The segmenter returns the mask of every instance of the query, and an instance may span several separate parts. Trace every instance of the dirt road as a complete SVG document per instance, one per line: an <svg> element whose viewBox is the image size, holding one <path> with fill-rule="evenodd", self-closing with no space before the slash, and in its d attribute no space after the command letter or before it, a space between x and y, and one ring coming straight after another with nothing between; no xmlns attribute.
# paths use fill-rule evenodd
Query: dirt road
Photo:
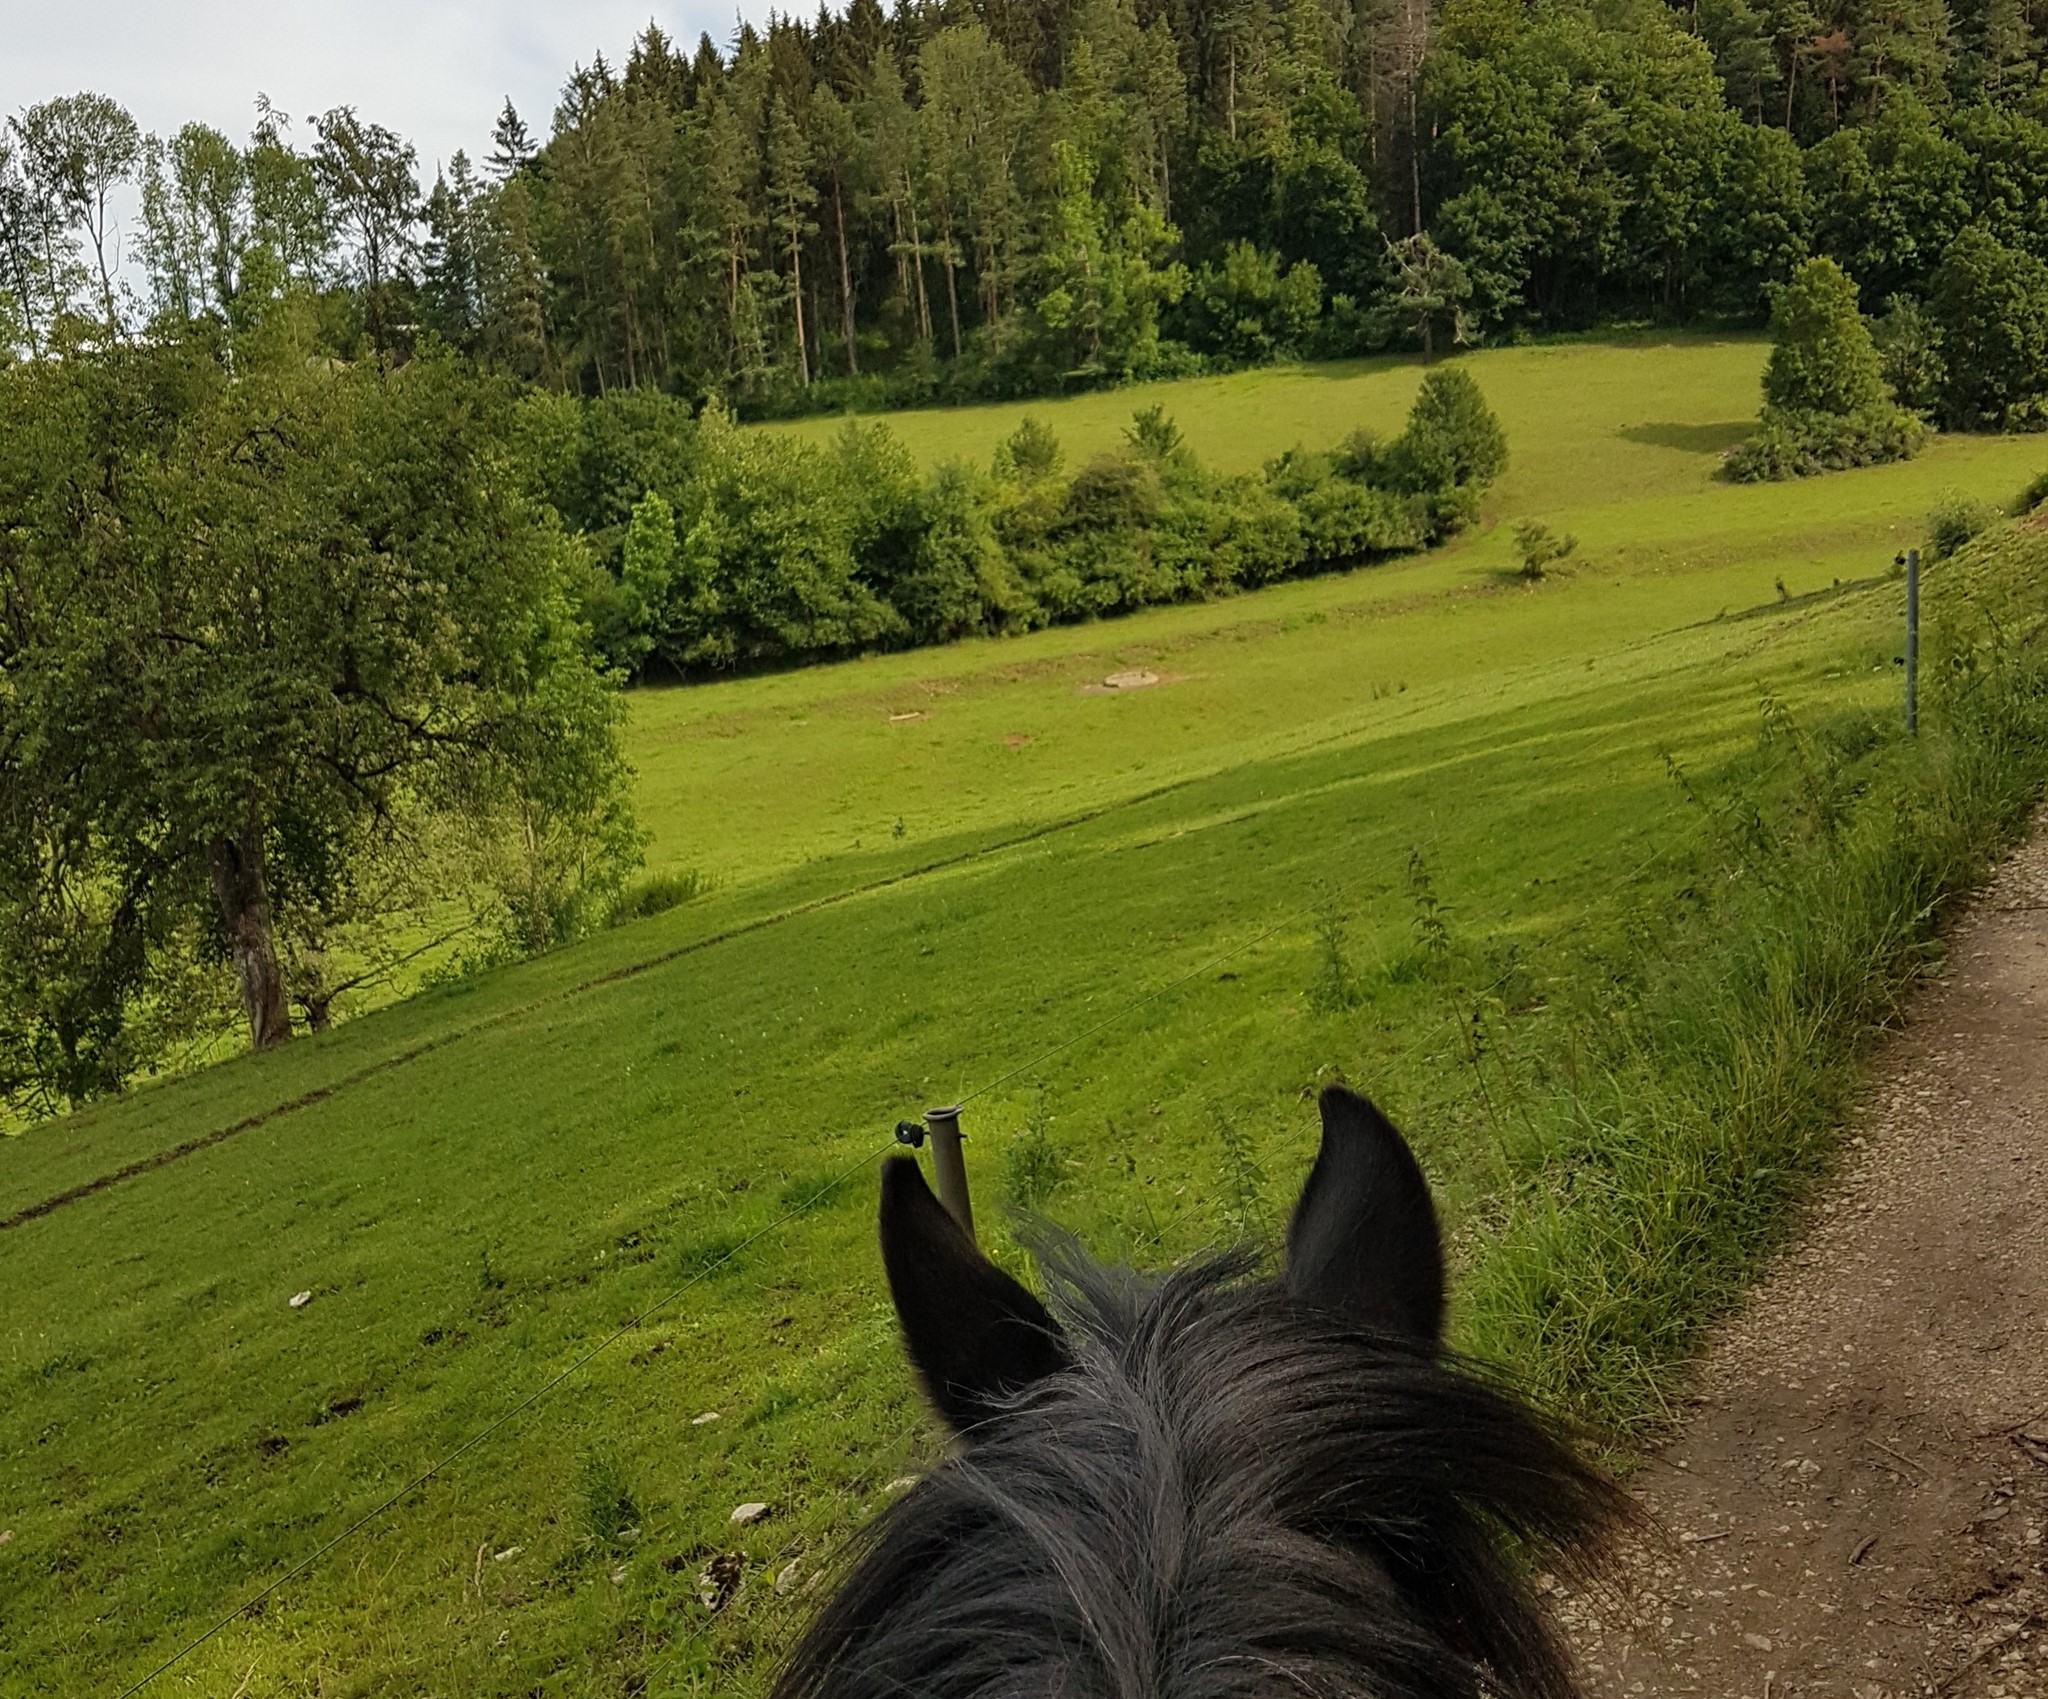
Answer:
<svg viewBox="0 0 2048 1699"><path fill-rule="evenodd" d="M1602 1696L1714 1695L1716 1699L2048 1699L2048 1154L2048 831L2010 859L1950 941L1949 974L1916 1001L1908 1027L1886 1047L1839 1179L1821 1196L1809 1227L1706 1351L1682 1425L1632 1482L1663 1535L1632 1554L1614 1593L1562 1598L1590 1692Z"/></svg>

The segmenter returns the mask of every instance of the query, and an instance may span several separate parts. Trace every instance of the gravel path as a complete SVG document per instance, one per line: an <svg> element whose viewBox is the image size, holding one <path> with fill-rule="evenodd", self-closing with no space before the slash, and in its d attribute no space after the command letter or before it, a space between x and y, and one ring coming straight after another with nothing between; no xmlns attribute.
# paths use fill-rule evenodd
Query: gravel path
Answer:
<svg viewBox="0 0 2048 1699"><path fill-rule="evenodd" d="M2000 867L1984 898L1951 935L1948 975L1915 1001L1910 1022L1884 1053L1840 1174L1819 1200L1809 1227L1707 1349L1676 1437L1645 1462L1631 1483L1662 1533L1630 1558L1612 1592L1560 1598L1591 1695L1706 1695L1721 1699L2048 1699L2048 1123L2048 830Z"/></svg>

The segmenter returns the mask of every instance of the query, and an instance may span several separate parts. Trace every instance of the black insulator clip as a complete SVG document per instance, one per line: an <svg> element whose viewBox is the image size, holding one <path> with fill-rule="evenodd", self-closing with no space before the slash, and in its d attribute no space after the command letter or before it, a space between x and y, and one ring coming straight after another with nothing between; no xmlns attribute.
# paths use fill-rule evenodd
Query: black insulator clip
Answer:
<svg viewBox="0 0 2048 1699"><path fill-rule="evenodd" d="M897 1143L914 1148L923 1148L926 1136L926 1127L921 1121L905 1120L897 1121L894 1131Z"/></svg>

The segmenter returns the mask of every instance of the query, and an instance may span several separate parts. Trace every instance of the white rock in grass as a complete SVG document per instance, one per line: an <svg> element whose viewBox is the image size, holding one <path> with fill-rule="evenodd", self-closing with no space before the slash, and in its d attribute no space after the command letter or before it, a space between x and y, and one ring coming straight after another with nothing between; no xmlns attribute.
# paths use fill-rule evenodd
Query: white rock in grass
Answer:
<svg viewBox="0 0 2048 1699"><path fill-rule="evenodd" d="M315 1294L310 1290L299 1292L290 1298L289 1307L296 1309L302 1308L309 1304Z"/></svg>
<svg viewBox="0 0 2048 1699"><path fill-rule="evenodd" d="M799 1557L793 1560L778 1573L774 1582L774 1590L779 1595L786 1595L796 1584L800 1577L803 1560Z"/></svg>
<svg viewBox="0 0 2048 1699"><path fill-rule="evenodd" d="M903 1476L893 1479L887 1483L883 1489L885 1493L892 1495L905 1491L917 1484L918 1477L912 1476Z"/></svg>
<svg viewBox="0 0 2048 1699"><path fill-rule="evenodd" d="M742 1526L754 1525L766 1520L772 1513L771 1506L762 1502L748 1502L735 1507L730 1516L731 1523Z"/></svg>
<svg viewBox="0 0 2048 1699"><path fill-rule="evenodd" d="M0 1531L0 1547L12 1542L14 1535L12 1529Z"/></svg>
<svg viewBox="0 0 2048 1699"><path fill-rule="evenodd" d="M513 1545L495 1553L493 1561L498 1562L505 1562L520 1555L523 1551L523 1546Z"/></svg>
<svg viewBox="0 0 2048 1699"><path fill-rule="evenodd" d="M720 1412L714 1410L704 1412L692 1419L691 1426L702 1426L718 1420L720 1416Z"/></svg>

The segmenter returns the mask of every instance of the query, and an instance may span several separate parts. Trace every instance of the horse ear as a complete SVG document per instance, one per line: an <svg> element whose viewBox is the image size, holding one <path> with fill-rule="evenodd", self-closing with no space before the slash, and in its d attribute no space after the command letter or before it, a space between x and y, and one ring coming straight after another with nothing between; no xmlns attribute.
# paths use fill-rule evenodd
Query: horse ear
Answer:
<svg viewBox="0 0 2048 1699"><path fill-rule="evenodd" d="M1323 1141L1294 1211L1288 1232L1287 1287L1297 1299L1342 1313L1373 1328L1433 1344L1441 1338L1445 1279L1440 1232L1427 1181L1403 1137L1371 1102L1344 1087L1330 1086L1320 1094Z"/></svg>
<svg viewBox="0 0 2048 1699"><path fill-rule="evenodd" d="M1004 1401L1069 1364L1063 1337L1049 1312L1028 1290L985 1258L930 1191L914 1157L894 1157L883 1169L879 1233L884 1265L907 1351L935 1407L956 1432L963 1433L998 1414Z"/></svg>

